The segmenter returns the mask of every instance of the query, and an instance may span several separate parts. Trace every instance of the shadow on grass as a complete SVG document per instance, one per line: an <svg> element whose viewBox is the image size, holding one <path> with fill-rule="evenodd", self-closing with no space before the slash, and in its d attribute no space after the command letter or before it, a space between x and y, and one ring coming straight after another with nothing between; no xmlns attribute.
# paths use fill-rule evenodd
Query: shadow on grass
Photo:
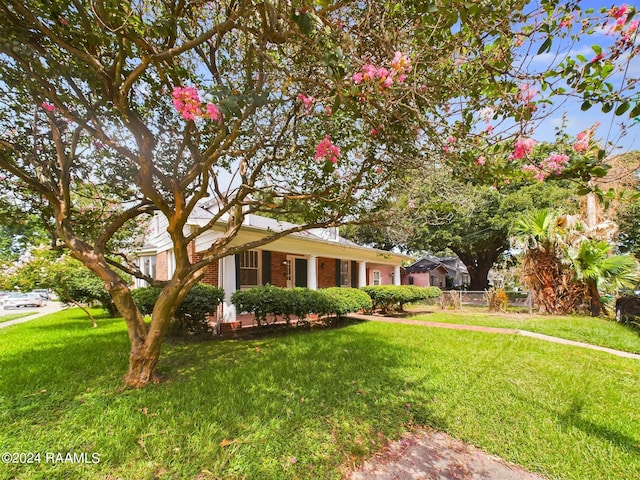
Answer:
<svg viewBox="0 0 640 480"><path fill-rule="evenodd" d="M574 396L570 405L566 412L558 414L559 423L566 428L576 428L584 432L590 436L597 437L613 444L635 455L640 454L640 442L636 439L600 424L591 421L582 416L582 411L585 401L578 396Z"/></svg>

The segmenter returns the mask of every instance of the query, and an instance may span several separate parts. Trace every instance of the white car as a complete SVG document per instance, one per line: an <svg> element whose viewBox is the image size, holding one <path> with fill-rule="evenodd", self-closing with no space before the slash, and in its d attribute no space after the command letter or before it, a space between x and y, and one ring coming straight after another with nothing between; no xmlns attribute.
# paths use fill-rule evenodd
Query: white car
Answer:
<svg viewBox="0 0 640 480"><path fill-rule="evenodd" d="M46 305L46 300L37 294L29 293L17 293L15 294L11 294L4 298L4 309L14 308L18 308L22 306L27 307L32 306L36 307L40 307Z"/></svg>

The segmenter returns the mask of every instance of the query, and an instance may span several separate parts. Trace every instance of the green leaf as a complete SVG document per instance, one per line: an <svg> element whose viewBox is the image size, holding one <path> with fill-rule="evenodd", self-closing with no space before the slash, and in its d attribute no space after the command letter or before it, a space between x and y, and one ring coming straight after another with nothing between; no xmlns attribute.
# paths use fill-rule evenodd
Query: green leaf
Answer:
<svg viewBox="0 0 640 480"><path fill-rule="evenodd" d="M620 116L624 114L625 112L629 110L630 106L629 102L625 102L623 103L622 103L616 108L615 113L616 116Z"/></svg>
<svg viewBox="0 0 640 480"><path fill-rule="evenodd" d="M585 111L589 110L592 106L591 102L587 100L586 100L582 103L581 108L582 109L580 110Z"/></svg>
<svg viewBox="0 0 640 480"><path fill-rule="evenodd" d="M603 113L607 113L611 111L613 108L613 104L609 103L604 103L602 107L602 111Z"/></svg>
<svg viewBox="0 0 640 480"><path fill-rule="evenodd" d="M602 52L602 48L598 45L593 45L591 46L592 50L597 54L595 55L600 55Z"/></svg>
<svg viewBox="0 0 640 480"><path fill-rule="evenodd" d="M640 116L640 102L638 103L636 103L635 107L632 109L629 115L630 118L634 118Z"/></svg>
<svg viewBox="0 0 640 480"><path fill-rule="evenodd" d="M538 50L537 55L541 55L540 54L549 52L551 48L552 44L552 38L548 37L543 43Z"/></svg>
<svg viewBox="0 0 640 480"><path fill-rule="evenodd" d="M300 14L296 14L292 15L292 19L299 27L301 32L305 35L309 35L312 30L312 25L311 18L305 12Z"/></svg>

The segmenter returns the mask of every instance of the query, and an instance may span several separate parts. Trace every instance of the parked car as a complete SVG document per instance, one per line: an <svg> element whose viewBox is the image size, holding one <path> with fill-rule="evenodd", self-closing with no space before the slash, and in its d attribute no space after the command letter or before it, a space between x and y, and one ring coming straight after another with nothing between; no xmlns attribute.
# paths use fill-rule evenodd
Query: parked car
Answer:
<svg viewBox="0 0 640 480"><path fill-rule="evenodd" d="M50 293L48 290L44 289L35 289L31 292L28 293L34 293L38 294L46 300L50 300Z"/></svg>
<svg viewBox="0 0 640 480"><path fill-rule="evenodd" d="M616 300L615 313L616 311L616 321L623 323L635 323L640 326L640 300L640 281L631 291L625 292Z"/></svg>
<svg viewBox="0 0 640 480"><path fill-rule="evenodd" d="M46 300L36 293L14 293L4 298L4 309L14 308L18 308L22 306L27 307L32 306L36 307L40 307L46 305Z"/></svg>

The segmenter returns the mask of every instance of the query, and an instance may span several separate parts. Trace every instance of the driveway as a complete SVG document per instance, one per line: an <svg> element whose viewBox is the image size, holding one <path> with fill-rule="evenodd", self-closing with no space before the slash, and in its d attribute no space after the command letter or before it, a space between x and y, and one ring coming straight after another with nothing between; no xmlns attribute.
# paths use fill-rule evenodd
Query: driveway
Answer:
<svg viewBox="0 0 640 480"><path fill-rule="evenodd" d="M17 324L26 322L39 317L62 310L67 306L57 301L49 301L46 306L40 307L27 307L13 308L5 310L4 308L0 308L0 328L2 328ZM3 321L4 316L20 313L25 313L25 312L30 314L28 316L8 321Z"/></svg>

